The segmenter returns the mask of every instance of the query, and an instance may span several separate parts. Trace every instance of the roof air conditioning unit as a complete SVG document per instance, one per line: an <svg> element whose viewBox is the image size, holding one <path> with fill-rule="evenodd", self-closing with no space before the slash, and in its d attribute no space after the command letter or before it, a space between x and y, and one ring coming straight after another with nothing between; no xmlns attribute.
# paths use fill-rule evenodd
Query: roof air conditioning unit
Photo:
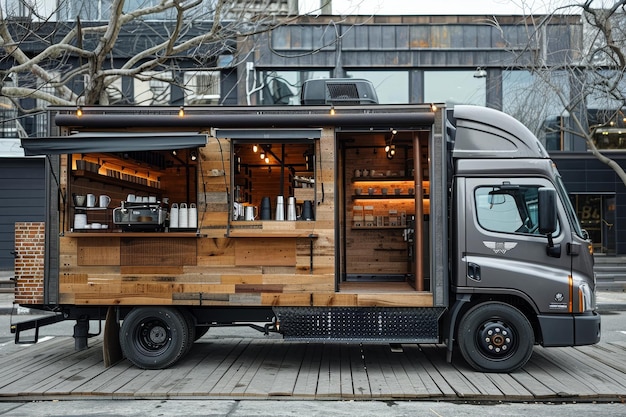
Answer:
<svg viewBox="0 0 626 417"><path fill-rule="evenodd" d="M372 83L368 80L347 78L348 79L318 79L308 80L303 83L301 91L301 103L304 105L348 105L377 104L378 100L376 92Z"/></svg>

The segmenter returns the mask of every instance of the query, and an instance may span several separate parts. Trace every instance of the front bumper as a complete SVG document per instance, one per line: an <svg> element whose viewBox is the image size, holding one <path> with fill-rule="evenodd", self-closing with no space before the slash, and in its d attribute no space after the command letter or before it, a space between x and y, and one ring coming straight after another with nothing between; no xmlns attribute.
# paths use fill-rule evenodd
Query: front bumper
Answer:
<svg viewBox="0 0 626 417"><path fill-rule="evenodd" d="M542 345L546 347L571 346L577 346L594 344L599 342L601 337L601 320L600 316L596 311L582 315L539 315L538 318L541 330L542 340Z"/></svg>

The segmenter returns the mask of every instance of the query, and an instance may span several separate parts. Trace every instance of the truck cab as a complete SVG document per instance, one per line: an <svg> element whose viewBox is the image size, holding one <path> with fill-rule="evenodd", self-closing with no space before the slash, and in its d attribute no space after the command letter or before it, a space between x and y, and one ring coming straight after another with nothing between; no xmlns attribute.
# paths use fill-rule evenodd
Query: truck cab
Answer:
<svg viewBox="0 0 626 417"><path fill-rule="evenodd" d="M454 134L451 231L453 268L451 278L452 310L460 308L462 317L456 329L461 351L465 359L479 369L507 368L505 364L531 355L533 340L545 346L563 346L596 343L600 338L599 318L595 310L593 259L590 241L580 226L556 168L537 139L514 119L507 119L491 110L457 105L454 112L457 125Z"/></svg>

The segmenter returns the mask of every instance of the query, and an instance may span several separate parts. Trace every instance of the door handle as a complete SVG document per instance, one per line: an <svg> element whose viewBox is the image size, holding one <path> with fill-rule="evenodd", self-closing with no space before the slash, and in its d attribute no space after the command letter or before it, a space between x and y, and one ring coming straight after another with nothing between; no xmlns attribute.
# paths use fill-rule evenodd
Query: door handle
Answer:
<svg viewBox="0 0 626 417"><path fill-rule="evenodd" d="M475 281L481 281L480 267L478 264L472 263L471 262L467 264L467 277Z"/></svg>

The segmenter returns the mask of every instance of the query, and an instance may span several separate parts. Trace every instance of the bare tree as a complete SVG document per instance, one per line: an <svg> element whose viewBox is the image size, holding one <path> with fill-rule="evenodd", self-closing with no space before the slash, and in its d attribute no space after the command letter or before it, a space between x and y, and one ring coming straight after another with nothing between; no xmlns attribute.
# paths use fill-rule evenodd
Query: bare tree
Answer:
<svg viewBox="0 0 626 417"><path fill-rule="evenodd" d="M544 121L548 113L547 107L561 108L560 121L555 127L561 133L583 139L588 150L598 159L612 168L626 186L626 174L621 166L601 151L613 147L626 148L626 143L618 144L612 143L618 140L617 126L624 127L626 103L626 81L624 77L626 70L626 0L603 1L587 0L581 2L561 3L550 15L525 19L529 43L515 52L516 58L513 68L530 70L533 80L523 94L516 94L518 100L524 98L530 101L531 105L513 105L518 109L533 109L534 114L515 114L525 123ZM562 43L557 47L549 47L551 40L548 25L568 14L582 18L581 32L572 31L569 43Z"/></svg>
<svg viewBox="0 0 626 417"><path fill-rule="evenodd" d="M41 111L43 105L77 105L110 104L111 97L134 104L133 99L126 98L120 80L125 77L143 81L157 82L167 86L176 85L184 89L185 83L176 70L184 66L194 68L215 69L217 56L229 56L233 59L227 65L234 67L246 60L246 56L238 56L237 44L258 34L288 23L297 17L296 2L289 0L278 1L264 0L116 0L80 1L72 0L50 1L20 0L20 15L13 15L11 10L0 10L0 47L4 54L0 54L0 96L10 100L23 113ZM43 11L42 3L59 4L54 10Z"/></svg>

